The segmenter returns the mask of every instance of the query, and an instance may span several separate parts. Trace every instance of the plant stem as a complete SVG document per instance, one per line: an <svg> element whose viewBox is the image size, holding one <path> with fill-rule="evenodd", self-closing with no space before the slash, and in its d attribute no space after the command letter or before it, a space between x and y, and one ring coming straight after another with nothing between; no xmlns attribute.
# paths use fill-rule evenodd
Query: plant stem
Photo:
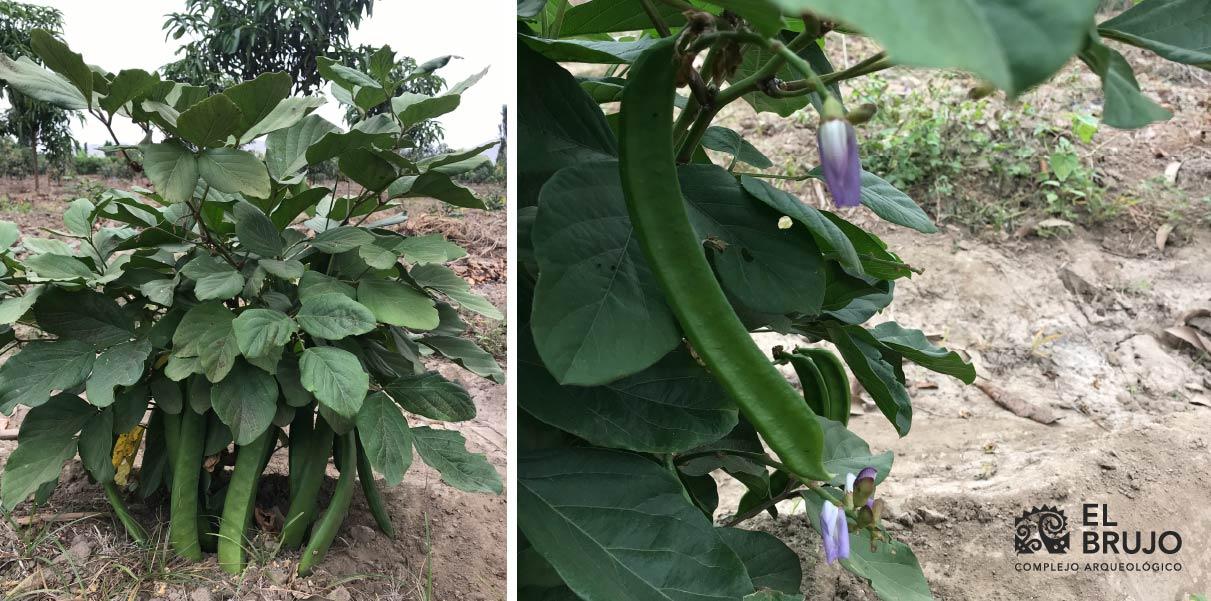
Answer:
<svg viewBox="0 0 1211 601"><path fill-rule="evenodd" d="M640 0L641 6L652 22L655 29L661 37L667 37L671 34L671 30L667 24L656 10L651 0Z"/></svg>
<svg viewBox="0 0 1211 601"><path fill-rule="evenodd" d="M143 528L133 517L129 512L122 498L117 486L112 480L103 484L107 499L119 520L132 540L139 544L144 544L147 539L146 531Z"/></svg>

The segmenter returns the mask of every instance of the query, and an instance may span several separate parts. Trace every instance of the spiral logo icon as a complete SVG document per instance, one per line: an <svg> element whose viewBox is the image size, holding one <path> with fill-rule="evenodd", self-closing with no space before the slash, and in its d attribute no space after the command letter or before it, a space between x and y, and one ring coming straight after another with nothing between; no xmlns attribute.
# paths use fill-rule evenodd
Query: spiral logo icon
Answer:
<svg viewBox="0 0 1211 601"><path fill-rule="evenodd" d="M1033 507L1015 519L1015 549L1018 554L1033 554L1044 550L1050 554L1064 554L1069 550L1070 534L1068 530L1068 522L1064 511L1055 506L1044 506L1040 507Z"/></svg>

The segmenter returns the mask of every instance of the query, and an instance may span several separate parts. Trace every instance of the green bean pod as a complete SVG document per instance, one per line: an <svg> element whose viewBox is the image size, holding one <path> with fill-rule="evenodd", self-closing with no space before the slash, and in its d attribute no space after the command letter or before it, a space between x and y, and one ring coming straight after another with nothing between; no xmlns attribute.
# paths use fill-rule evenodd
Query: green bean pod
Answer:
<svg viewBox="0 0 1211 601"><path fill-rule="evenodd" d="M620 128L620 166L622 185L631 221L649 264L693 348L790 472L806 480L828 480L830 476L823 463L823 432L802 399L755 344L723 293L705 256L700 239L690 223L678 181L672 133L675 81L674 38L667 38L646 50L632 66L622 98Z"/></svg>
<svg viewBox="0 0 1211 601"><path fill-rule="evenodd" d="M288 469L288 477L290 498L293 499L303 472L302 468L305 462L315 426L313 422L315 415L314 404L297 410L289 428Z"/></svg>
<svg viewBox="0 0 1211 601"><path fill-rule="evenodd" d="M322 561L348 511L353 491L353 482L356 477L356 469L353 460L356 456L356 440L353 433L337 436L341 454L346 460L341 472L328 507L318 521L303 552L298 571L300 576L306 576L310 574L315 564Z"/></svg>
<svg viewBox="0 0 1211 601"><path fill-rule="evenodd" d="M196 561L201 560L202 552L200 545L198 521L199 472L201 468L206 419L186 406L179 416L180 427L175 437L169 434L169 441L175 440L175 456L173 460L169 538L172 546L179 556Z"/></svg>
<svg viewBox="0 0 1211 601"><path fill-rule="evenodd" d="M825 407L824 412L818 414L847 426L850 413L851 401L851 395L849 378L844 366L839 358L829 350L822 348L797 349L796 354L800 353L812 361L824 383L828 395L822 399Z"/></svg>
<svg viewBox="0 0 1211 601"><path fill-rule="evenodd" d="M129 512L121 496L120 492L116 483L112 481L107 481L103 486L107 499L119 520L132 540L141 545L145 543L147 539L146 531L143 528L133 517Z"/></svg>
<svg viewBox="0 0 1211 601"><path fill-rule="evenodd" d="M318 418L315 423L315 429L310 438L306 457L301 464L297 488L291 491L292 497L281 536L281 545L287 549L296 549L301 543L316 513L316 500L326 469L334 435L332 430L325 420Z"/></svg>
<svg viewBox="0 0 1211 601"><path fill-rule="evenodd" d="M395 535L392 522L383 503L380 492L375 483L373 470L359 435L357 442L357 472L367 504L380 530L389 538L394 539Z"/></svg>
<svg viewBox="0 0 1211 601"><path fill-rule="evenodd" d="M808 406L816 415L828 417L827 410L831 393L827 383L813 359L798 352L787 355L786 357L798 376L803 390L803 396Z"/></svg>
<svg viewBox="0 0 1211 601"><path fill-rule="evenodd" d="M231 574L240 574L245 566L245 535L252 518L254 511L257 488L264 457L276 438L275 429L271 427L249 444L238 447L236 462L231 477L228 483L221 520L217 552L219 564L223 570Z"/></svg>

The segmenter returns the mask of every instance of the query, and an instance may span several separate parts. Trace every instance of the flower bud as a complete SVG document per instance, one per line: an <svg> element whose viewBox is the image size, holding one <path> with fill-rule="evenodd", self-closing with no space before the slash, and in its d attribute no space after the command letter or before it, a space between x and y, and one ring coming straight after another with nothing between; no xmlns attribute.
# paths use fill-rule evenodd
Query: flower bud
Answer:
<svg viewBox="0 0 1211 601"><path fill-rule="evenodd" d="M846 118L852 125L860 125L870 120L877 112L877 105L870 103L865 103L847 113Z"/></svg>
<svg viewBox="0 0 1211 601"><path fill-rule="evenodd" d="M839 207L857 207L861 202L861 168L855 131L852 125L842 117L832 119L825 116L822 120L818 129L818 143L823 175L835 205ZM827 100L822 113L827 116L829 103Z"/></svg>
<svg viewBox="0 0 1211 601"><path fill-rule="evenodd" d="M875 523L875 520L872 508L864 505L857 510L857 525L859 529L866 528Z"/></svg>
<svg viewBox="0 0 1211 601"><path fill-rule="evenodd" d="M875 478L878 472L874 468L868 467L860 471L855 480L853 487L853 497L855 506L862 506L867 504L873 497L875 490Z"/></svg>

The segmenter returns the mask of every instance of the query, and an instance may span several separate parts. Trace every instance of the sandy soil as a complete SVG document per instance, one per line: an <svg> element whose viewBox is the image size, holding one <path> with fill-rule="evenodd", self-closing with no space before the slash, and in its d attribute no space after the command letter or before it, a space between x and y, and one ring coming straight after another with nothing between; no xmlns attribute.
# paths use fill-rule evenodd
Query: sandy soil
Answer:
<svg viewBox="0 0 1211 601"><path fill-rule="evenodd" d="M250 554L251 567L237 580L223 575L212 556L199 565L174 560L163 544L143 549L129 543L111 517L101 489L90 482L76 459L65 468L60 486L42 513L98 512L100 516L31 528L18 528L0 521L0 593L19 587L26 591L21 599L152 599L173 601L330 599L336 601L355 599L442 599L476 601L504 598L506 567L505 496L464 493L441 483L437 472L415 459L403 483L390 489L379 483L398 536L391 541L378 531L360 493L356 494L351 509L325 561L306 580L293 577L299 553L277 551L274 536L262 533L254 540ZM411 233L441 232L469 250L470 255L450 265L503 312L506 308L504 211L447 211L426 200L409 204L409 219L399 229ZM502 476L506 470L506 388L434 359L428 366L463 385L474 398L479 414L472 420L457 425L471 451L484 453ZM29 181L0 182L0 219L16 221L27 234L41 227L61 228L62 208L84 188L80 182L66 180L34 192ZM257 510L274 529L274 512L286 512L285 451L277 452L258 492ZM504 325L467 315L473 335L504 364ZM162 524L167 520L166 502L130 507L145 525ZM331 467L320 500L325 503L337 474ZM503 185L484 185L476 192L503 194ZM7 457L16 442L0 442L0 456ZM20 410L2 426L19 427ZM131 182L108 182L112 186L129 186Z"/></svg>

